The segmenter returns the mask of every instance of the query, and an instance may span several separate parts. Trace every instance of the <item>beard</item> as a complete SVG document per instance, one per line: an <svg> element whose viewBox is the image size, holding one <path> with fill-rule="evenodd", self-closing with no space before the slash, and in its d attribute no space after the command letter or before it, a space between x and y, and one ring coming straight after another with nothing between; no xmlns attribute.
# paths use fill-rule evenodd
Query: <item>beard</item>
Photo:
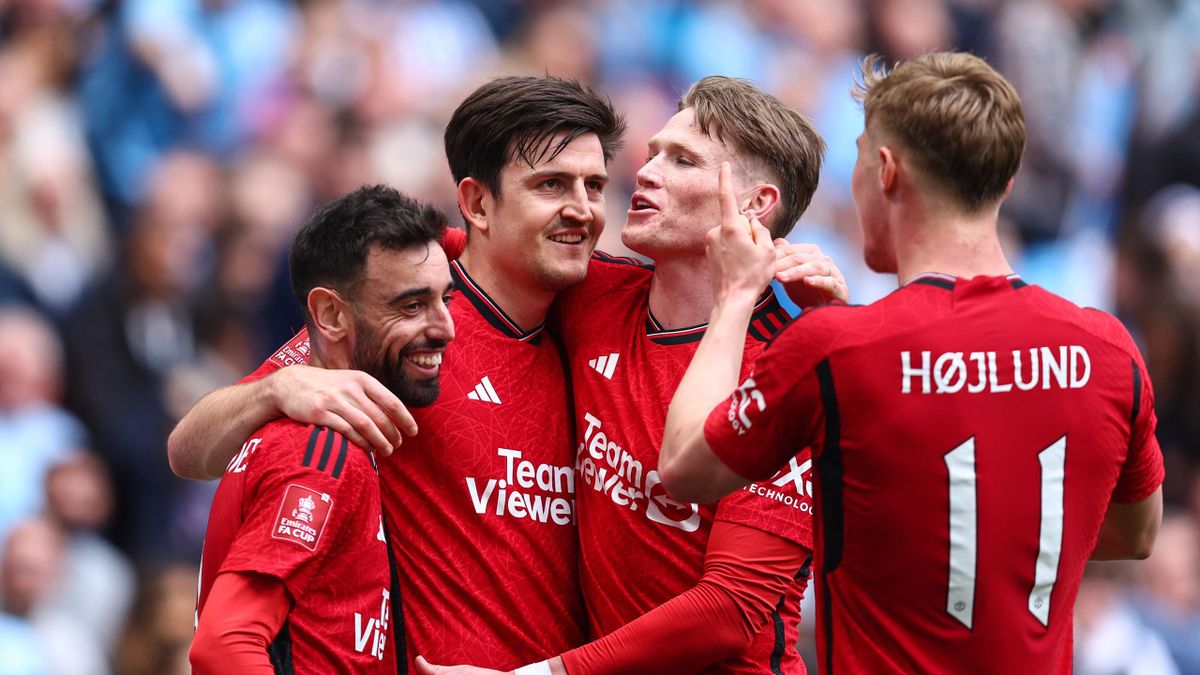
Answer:
<svg viewBox="0 0 1200 675"><path fill-rule="evenodd" d="M410 377L404 367L404 355L417 350L443 349L448 344L444 341L430 341L409 343L396 354L389 354L376 333L365 323L356 319L356 343L353 350L351 366L372 376L398 397L407 407L425 407L435 402L439 393L439 376L420 379Z"/></svg>

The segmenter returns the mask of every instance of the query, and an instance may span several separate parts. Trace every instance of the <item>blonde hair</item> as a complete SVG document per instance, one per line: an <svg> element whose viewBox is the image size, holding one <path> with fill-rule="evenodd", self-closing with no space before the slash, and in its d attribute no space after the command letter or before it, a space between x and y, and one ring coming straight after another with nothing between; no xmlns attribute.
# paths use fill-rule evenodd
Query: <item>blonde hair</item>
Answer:
<svg viewBox="0 0 1200 675"><path fill-rule="evenodd" d="M967 53L936 52L897 64L889 72L878 55L867 56L862 65L862 79L851 88L851 95L863 105L866 123L895 137L916 160L915 164L970 212L1000 201L1019 166L1026 138L1021 101L1013 86L983 60Z"/></svg>
<svg viewBox="0 0 1200 675"><path fill-rule="evenodd" d="M747 160L768 172L770 178L777 181L781 195L780 204L767 225L774 237L782 237L789 233L808 206L817 187L825 143L806 118L774 97L760 90L747 80L720 76L708 76L694 83L679 101L678 110L690 108L694 111L696 125L705 134L731 146L737 151L745 154Z"/></svg>

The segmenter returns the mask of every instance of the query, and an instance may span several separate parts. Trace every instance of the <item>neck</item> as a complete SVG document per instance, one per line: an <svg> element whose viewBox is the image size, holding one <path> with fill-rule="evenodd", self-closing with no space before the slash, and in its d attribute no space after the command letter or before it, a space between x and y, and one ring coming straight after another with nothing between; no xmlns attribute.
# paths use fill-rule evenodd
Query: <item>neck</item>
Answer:
<svg viewBox="0 0 1200 675"><path fill-rule="evenodd" d="M677 329L707 323L715 304L707 260L702 256L655 261L655 269L649 295L649 307L655 318L665 329Z"/></svg>
<svg viewBox="0 0 1200 675"><path fill-rule="evenodd" d="M556 296L555 292L520 284L510 276L508 277L493 263L491 258L472 249L468 241L468 245L458 259L475 282L523 331L529 331L543 323L550 306Z"/></svg>
<svg viewBox="0 0 1200 675"><path fill-rule="evenodd" d="M977 276L999 276L1011 274L1012 270L1003 252L997 232L998 206L978 213L965 214L958 212L925 212L902 217L896 221L901 225L893 229L899 282L903 284L920 274L934 272L968 279Z"/></svg>

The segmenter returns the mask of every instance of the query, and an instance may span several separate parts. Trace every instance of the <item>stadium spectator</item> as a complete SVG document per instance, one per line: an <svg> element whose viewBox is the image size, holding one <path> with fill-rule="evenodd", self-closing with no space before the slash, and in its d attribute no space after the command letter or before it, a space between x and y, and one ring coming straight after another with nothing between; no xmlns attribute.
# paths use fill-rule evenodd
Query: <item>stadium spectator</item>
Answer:
<svg viewBox="0 0 1200 675"><path fill-rule="evenodd" d="M831 307L810 313L784 330L739 386L740 342L756 299L771 278L775 256L768 231L739 212L726 167L722 172L721 223L708 237L717 303L710 326L671 404L659 466L666 489L680 499L712 499L785 467L797 447L813 444L817 505L818 661L824 671L1071 672L1071 611L1087 560L1149 557L1162 514L1163 462L1154 431L1153 393L1141 357L1125 329L1112 317L1061 299L1014 276L1000 246L997 225L1000 203L1011 189L1026 137L1019 98L1011 85L976 56L937 52L881 70L868 58L856 95L864 104L866 129L860 138L853 192L866 242L864 256L871 268L899 274L901 290L866 307ZM1025 376L1020 357L1042 363ZM889 574L877 571L885 555ZM929 528L947 523L944 535Z"/></svg>
<svg viewBox="0 0 1200 675"><path fill-rule="evenodd" d="M100 534L110 521L114 504L113 488L103 461L91 452L79 451L61 460L51 467L45 479L46 515L64 532L66 540L63 555L62 581L48 602L59 612L74 617L91 635L95 636L107 653L114 653L120 632L125 625L136 594L136 573L130 561Z"/></svg>
<svg viewBox="0 0 1200 675"><path fill-rule="evenodd" d="M45 504L43 487L46 474L55 463L67 457L85 442L86 431L80 422L60 407L64 383L64 363L62 345L51 324L34 310L9 305L0 307L0 350L5 356L0 362L0 460L6 469L0 473L0 542L15 522L40 512Z"/></svg>
<svg viewBox="0 0 1200 675"><path fill-rule="evenodd" d="M62 582L66 535L54 522L42 517L35 517L17 523L8 533L0 562L0 615L6 618L0 656L16 657L14 671L29 667L29 661L39 664L31 672L44 672L50 675L102 675L109 672L103 649L70 609L63 611L53 606L50 601ZM13 647L11 641L31 636L24 655ZM7 663L0 662L4 672L9 672Z"/></svg>

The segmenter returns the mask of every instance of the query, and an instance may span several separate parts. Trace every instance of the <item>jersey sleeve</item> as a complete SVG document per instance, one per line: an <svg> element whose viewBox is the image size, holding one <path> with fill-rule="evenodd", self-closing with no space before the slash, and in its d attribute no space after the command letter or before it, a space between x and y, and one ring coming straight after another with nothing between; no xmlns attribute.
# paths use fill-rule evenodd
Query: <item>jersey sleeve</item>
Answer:
<svg viewBox="0 0 1200 675"><path fill-rule="evenodd" d="M1153 389L1146 369L1139 353L1135 349L1130 361L1133 374L1133 391L1130 418L1130 446L1112 498L1115 503L1131 503L1139 501L1150 495L1163 482L1165 473L1162 453L1155 435L1157 421L1154 405Z"/></svg>
<svg viewBox="0 0 1200 675"><path fill-rule="evenodd" d="M812 460L810 450L806 448L792 458L769 479L751 484L719 500L715 516L716 521L742 525L784 538L811 550L813 543L812 518L813 511L812 494Z"/></svg>
<svg viewBox="0 0 1200 675"><path fill-rule="evenodd" d="M832 310L827 308L807 315L789 325L757 358L749 375L733 393L710 412L704 427L705 439L712 450L730 469L750 480L763 481L775 475L802 448L815 446L823 435L822 388L818 371L828 352L823 335L823 315Z"/></svg>
<svg viewBox="0 0 1200 675"><path fill-rule="evenodd" d="M290 365L307 363L310 350L310 343L307 328L302 328L299 332L277 350L269 357L253 372L240 380L238 384L245 384L260 380L280 369Z"/></svg>
<svg viewBox="0 0 1200 675"><path fill-rule="evenodd" d="M380 517L378 513L367 513L371 500L366 497L367 490L378 489L377 475L351 453L364 453L338 433L319 427L297 425L284 433L266 433L245 468L249 473L242 525L219 572L254 572L274 577L282 581L294 600L302 598L309 579L320 570L328 558L334 557L354 530L353 524Z"/></svg>

